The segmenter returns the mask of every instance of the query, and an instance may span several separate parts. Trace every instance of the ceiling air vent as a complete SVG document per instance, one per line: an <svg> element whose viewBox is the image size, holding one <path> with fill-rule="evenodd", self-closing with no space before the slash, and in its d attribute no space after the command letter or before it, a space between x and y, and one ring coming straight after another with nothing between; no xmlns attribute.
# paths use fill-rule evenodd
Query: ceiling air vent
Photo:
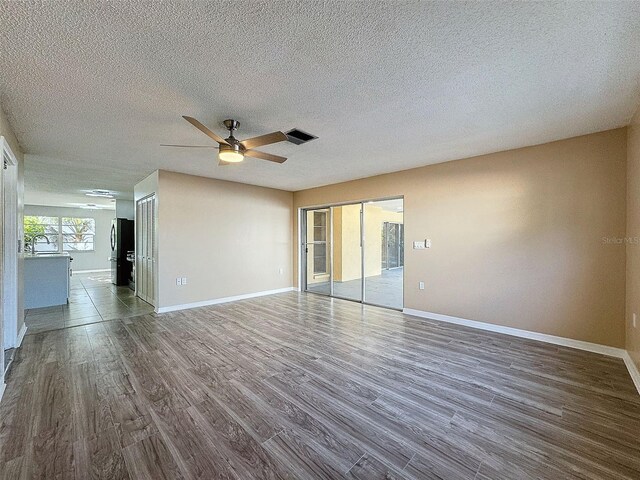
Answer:
<svg viewBox="0 0 640 480"><path fill-rule="evenodd" d="M288 136L288 141L297 145L301 145L317 138L318 137L298 129L293 129L284 133Z"/></svg>

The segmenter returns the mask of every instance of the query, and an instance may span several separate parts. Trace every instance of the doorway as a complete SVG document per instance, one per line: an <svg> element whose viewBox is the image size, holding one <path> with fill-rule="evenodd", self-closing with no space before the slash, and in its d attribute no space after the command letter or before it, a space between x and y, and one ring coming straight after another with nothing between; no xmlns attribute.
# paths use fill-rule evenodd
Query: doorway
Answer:
<svg viewBox="0 0 640 480"><path fill-rule="evenodd" d="M388 308L403 309L404 222L403 215L403 197L342 204L338 204L302 210L301 224L302 240L302 281L303 291L335 297Z"/></svg>

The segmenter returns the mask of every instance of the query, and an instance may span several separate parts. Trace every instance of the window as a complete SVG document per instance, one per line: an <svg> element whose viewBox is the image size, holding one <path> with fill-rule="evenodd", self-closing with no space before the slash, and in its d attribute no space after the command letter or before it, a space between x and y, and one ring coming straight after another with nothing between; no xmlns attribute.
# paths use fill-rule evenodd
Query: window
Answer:
<svg viewBox="0 0 640 480"><path fill-rule="evenodd" d="M54 253L59 251L59 217L39 216L24 216L24 225L25 247L29 249L33 249L33 244L35 241L35 251L40 252L49 252Z"/></svg>
<svg viewBox="0 0 640 480"><path fill-rule="evenodd" d="M63 251L94 251L95 221L93 218L83 218L63 217L61 223L61 229L63 240Z"/></svg>
<svg viewBox="0 0 640 480"><path fill-rule="evenodd" d="M327 274L327 246L326 242L327 238L327 211L315 211L313 214L313 233L314 249L313 256L314 274Z"/></svg>
<svg viewBox="0 0 640 480"><path fill-rule="evenodd" d="M25 249L32 249L35 244L35 252L48 252L55 253L85 251L92 251L96 248L94 244L95 230L95 219L91 218L36 216L24 216Z"/></svg>

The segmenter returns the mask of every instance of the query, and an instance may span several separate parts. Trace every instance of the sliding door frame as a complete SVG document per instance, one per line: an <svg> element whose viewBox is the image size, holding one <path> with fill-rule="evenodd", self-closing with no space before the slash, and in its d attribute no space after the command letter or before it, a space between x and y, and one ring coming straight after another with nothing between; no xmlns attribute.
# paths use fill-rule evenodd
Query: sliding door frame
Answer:
<svg viewBox="0 0 640 480"><path fill-rule="evenodd" d="M404 206L404 195L399 196L383 197L353 201L349 201L299 208L299 238L299 271L300 291L304 292L357 302L362 304L402 311L403 307L397 308L376 304L366 300L365 244L366 240L365 230L365 204L390 200L402 200ZM334 207L340 207L350 205L360 205L360 241L361 281L361 300L334 295L334 276L333 272L334 246L333 211ZM308 256L307 247L309 243L307 237L308 228L307 221L307 213L316 210L329 210L330 238L329 281L330 285L329 294L309 290L307 274L308 266ZM403 293L404 291L404 270L403 272ZM402 241L406 240L403 235ZM403 230L405 225L403 220Z"/></svg>

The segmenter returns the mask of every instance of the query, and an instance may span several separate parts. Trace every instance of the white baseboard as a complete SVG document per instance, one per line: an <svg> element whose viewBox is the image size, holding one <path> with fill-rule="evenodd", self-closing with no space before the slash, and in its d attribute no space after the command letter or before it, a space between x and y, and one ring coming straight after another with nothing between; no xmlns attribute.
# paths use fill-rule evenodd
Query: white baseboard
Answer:
<svg viewBox="0 0 640 480"><path fill-rule="evenodd" d="M638 368L633 360L626 350L623 359L633 381L639 393L640 393L640 372Z"/></svg>
<svg viewBox="0 0 640 480"><path fill-rule="evenodd" d="M2 381L2 383L0 383L0 403L1 401L6 388L6 384Z"/></svg>
<svg viewBox="0 0 640 480"><path fill-rule="evenodd" d="M24 322L19 333L18 334L16 342L16 348L19 348L21 345L28 328Z"/></svg>
<svg viewBox="0 0 640 480"><path fill-rule="evenodd" d="M570 347L619 358L624 358L626 350L618 348L546 334L539 333L520 329L492 324L471 320L440 314L405 308L403 313L419 317L426 318L469 327L524 338L535 340L558 345Z"/></svg>
<svg viewBox="0 0 640 480"><path fill-rule="evenodd" d="M181 310L194 308L213 305L258 297L280 293L294 291L295 287L288 287L284 288L258 292L227 297L203 301L186 304L169 306L167 307L161 307L156 309L156 313L164 313Z"/></svg>
<svg viewBox="0 0 640 480"><path fill-rule="evenodd" d="M102 273L109 272L112 270L108 269L91 269L89 270L73 270L73 273Z"/></svg>
<svg viewBox="0 0 640 480"><path fill-rule="evenodd" d="M403 308L403 313L418 317L440 321L503 334L569 347L614 357L624 360L626 367L640 395L640 373L631 358L628 352L624 349L583 341L509 327L492 324L440 314L407 308Z"/></svg>

